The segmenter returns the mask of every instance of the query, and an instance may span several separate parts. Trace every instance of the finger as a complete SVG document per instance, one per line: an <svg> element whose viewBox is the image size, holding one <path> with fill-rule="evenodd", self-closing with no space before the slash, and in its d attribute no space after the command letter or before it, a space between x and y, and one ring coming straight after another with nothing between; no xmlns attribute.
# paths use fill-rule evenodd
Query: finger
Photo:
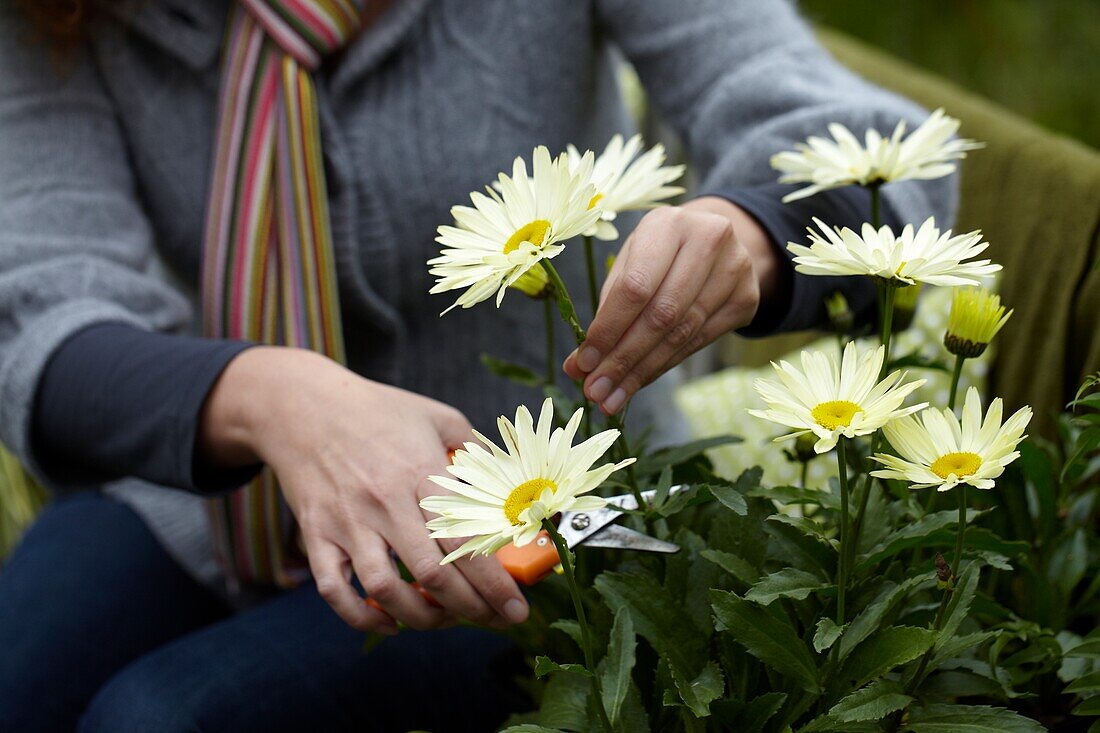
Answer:
<svg viewBox="0 0 1100 733"><path fill-rule="evenodd" d="M683 319L654 346L643 351L643 355L616 385L611 394L601 406L609 414L617 413L641 389L707 343L699 338L706 324L712 321L713 314L721 309L732 294L734 283L723 273L716 273L706 284L696 300L689 308Z"/></svg>
<svg viewBox="0 0 1100 733"><path fill-rule="evenodd" d="M352 556L355 572L367 596L380 606L388 615L414 629L421 630L440 628L454 622L444 610L433 606L410 584L401 578L389 552L389 547L384 539L376 533L369 532L361 534Z"/></svg>
<svg viewBox="0 0 1100 733"><path fill-rule="evenodd" d="M397 554L416 580L439 604L452 613L479 624L487 625L497 620L497 612L470 583L461 571L452 564L442 565L443 555L437 542L429 537L425 524L425 515L416 503L410 501L407 506L395 508L391 515L390 530L393 534L387 538Z"/></svg>
<svg viewBox="0 0 1100 733"><path fill-rule="evenodd" d="M304 538L308 557L318 593L347 624L358 630L390 635L398 633L398 629L393 619L385 613L369 607L351 584L351 561L348 555L336 545L319 539Z"/></svg>
<svg viewBox="0 0 1100 733"><path fill-rule="evenodd" d="M737 295L711 317L693 338L671 357L657 372L655 376L662 374L683 361L692 354L733 330L749 324L755 315L756 307L750 293L744 302L740 302Z"/></svg>
<svg viewBox="0 0 1100 733"><path fill-rule="evenodd" d="M606 413L613 414L619 410L633 391L628 392L622 383L644 359L665 344L674 346L669 353L686 343L709 317L706 305L697 301L710 277L718 252L718 243L701 242L690 247L682 247L660 287L649 303L585 381L585 392L589 399L600 404ZM632 386L635 392L640 384Z"/></svg>
<svg viewBox="0 0 1100 733"><path fill-rule="evenodd" d="M605 295L576 357L576 367L587 375L596 369L630 326L650 303L675 260L679 247L674 241L675 234L669 227L660 225L639 226L631 237L629 250L616 262L615 268L622 268L607 285ZM651 220L656 211L646 219Z"/></svg>
<svg viewBox="0 0 1100 733"><path fill-rule="evenodd" d="M496 556L478 556L457 560L454 565L465 577L478 594L492 607L498 616L498 620L506 625L522 623L527 619L530 611L529 606L514 580L503 567ZM458 548L463 543L462 539L447 539L438 541L447 553Z"/></svg>

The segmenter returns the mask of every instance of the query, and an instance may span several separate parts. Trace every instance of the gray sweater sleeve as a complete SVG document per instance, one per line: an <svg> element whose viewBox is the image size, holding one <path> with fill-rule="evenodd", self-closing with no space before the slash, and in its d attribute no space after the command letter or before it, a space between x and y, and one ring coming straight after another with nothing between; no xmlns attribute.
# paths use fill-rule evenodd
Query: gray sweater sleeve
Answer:
<svg viewBox="0 0 1100 733"><path fill-rule="evenodd" d="M789 0L596 0L602 26L634 65L654 105L684 139L705 191L773 183L779 175L769 167L770 156L813 134L825 134L829 122L842 122L861 138L868 126L889 133L901 118L909 121L910 130L928 115L919 106L873 86L843 68L818 43ZM954 176L929 182L905 182L884 187L884 196L900 221L919 223L933 214L942 227L952 226L956 207L957 181Z"/></svg>
<svg viewBox="0 0 1100 733"><path fill-rule="evenodd" d="M59 63L41 45L26 42L34 36L7 2L0 5L0 168L0 440L41 478L45 474L34 465L29 436L35 390L44 366L56 348L79 330L99 322L127 323L145 330L178 331L192 321L188 301L149 271L155 260L151 228L136 197L125 144L111 103L90 59L81 56Z"/></svg>

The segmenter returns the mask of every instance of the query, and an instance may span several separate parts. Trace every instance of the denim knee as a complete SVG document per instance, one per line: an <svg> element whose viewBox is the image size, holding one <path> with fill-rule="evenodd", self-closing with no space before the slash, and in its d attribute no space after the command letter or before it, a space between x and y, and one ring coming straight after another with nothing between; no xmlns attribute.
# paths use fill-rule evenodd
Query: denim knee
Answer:
<svg viewBox="0 0 1100 733"><path fill-rule="evenodd" d="M117 674L97 693L81 718L77 729L78 733L144 733L154 731L158 733L196 733L203 730L198 713L198 709L161 680L149 675L139 662Z"/></svg>

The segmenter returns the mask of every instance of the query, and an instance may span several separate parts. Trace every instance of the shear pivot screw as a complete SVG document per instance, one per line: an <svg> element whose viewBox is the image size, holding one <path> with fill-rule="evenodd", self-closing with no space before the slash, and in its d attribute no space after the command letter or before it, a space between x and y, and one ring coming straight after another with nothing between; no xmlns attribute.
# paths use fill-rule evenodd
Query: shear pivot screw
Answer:
<svg viewBox="0 0 1100 733"><path fill-rule="evenodd" d="M580 513L571 518L571 527L575 530L581 531L587 528L590 524L590 517L584 513Z"/></svg>

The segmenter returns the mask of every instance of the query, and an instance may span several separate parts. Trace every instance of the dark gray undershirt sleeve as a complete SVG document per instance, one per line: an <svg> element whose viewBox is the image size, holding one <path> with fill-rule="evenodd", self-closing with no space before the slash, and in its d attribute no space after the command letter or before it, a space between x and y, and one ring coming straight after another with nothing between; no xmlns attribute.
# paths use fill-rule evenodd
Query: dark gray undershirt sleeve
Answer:
<svg viewBox="0 0 1100 733"><path fill-rule="evenodd" d="M786 204L781 201L783 196L795 190L796 186L781 184L769 184L760 186L713 190L702 194L725 198L749 213L769 235L772 243L789 265L787 306L759 311L752 324L736 331L742 336L761 337L779 333L826 327L827 321L824 299L835 291L840 291L846 298L858 325L870 323L875 313L876 291L869 278L855 276L847 277L832 277L804 275L794 271L793 256L786 247L788 241L808 244L807 227L814 226L812 219L816 217L831 226L849 227L856 230L871 219L870 192L854 186L830 190ZM883 200L882 222L897 230L900 221Z"/></svg>
<svg viewBox="0 0 1100 733"><path fill-rule="evenodd" d="M198 493L211 493L235 489L253 477L260 466L227 470L214 467L197 455L195 447L200 415L208 393L228 363L252 344L149 332L121 323L102 323L81 330L62 343L50 359L37 387L32 418L32 451L49 479L62 488L91 485L131 476Z"/></svg>

